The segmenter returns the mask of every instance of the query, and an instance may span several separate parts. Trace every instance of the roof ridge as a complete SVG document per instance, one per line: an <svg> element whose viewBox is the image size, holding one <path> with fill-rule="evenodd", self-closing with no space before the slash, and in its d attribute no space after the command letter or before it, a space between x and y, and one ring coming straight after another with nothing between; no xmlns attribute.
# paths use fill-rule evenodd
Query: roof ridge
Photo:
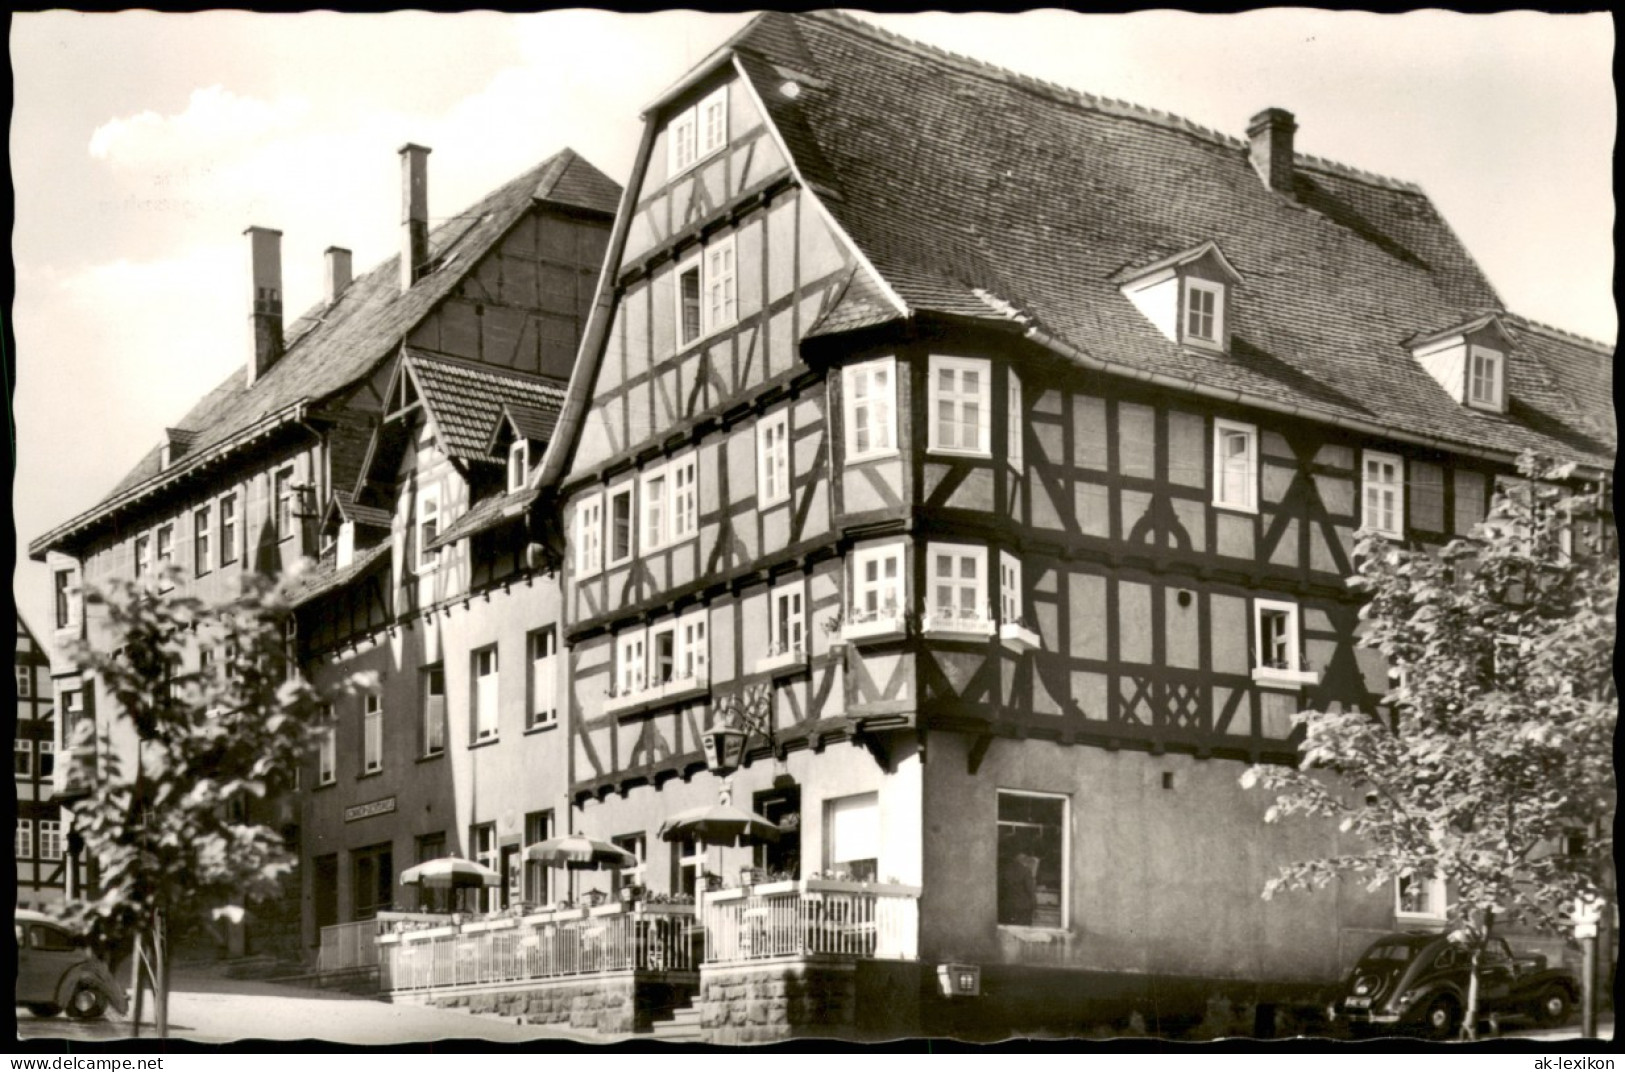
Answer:
<svg viewBox="0 0 1625 1072"><path fill-rule="evenodd" d="M1618 348L1599 340L1509 311L1501 311L1500 315L1506 317L1525 329L1538 333L1581 344L1597 351L1603 356L1612 356Z"/></svg>
<svg viewBox="0 0 1625 1072"><path fill-rule="evenodd" d="M890 46L947 60L968 73L1000 81L1018 88L1061 98L1060 103L1069 103L1103 113L1150 123L1164 128L1205 138L1229 148L1244 151L1249 147L1246 140L1203 125L1177 114L1119 99L1092 93L1010 69L926 42L904 36L894 31L866 22L841 10L820 10L797 13L801 17L836 23L843 28L867 34ZM1417 184L1317 156L1295 152L1295 160L1313 168L1407 192L1424 193Z"/></svg>
<svg viewBox="0 0 1625 1072"><path fill-rule="evenodd" d="M405 358L412 361L425 360L460 367L468 370L518 379L537 386L562 388L564 383L560 378L526 371L508 366L500 366L468 358L459 357L408 345L403 347Z"/></svg>

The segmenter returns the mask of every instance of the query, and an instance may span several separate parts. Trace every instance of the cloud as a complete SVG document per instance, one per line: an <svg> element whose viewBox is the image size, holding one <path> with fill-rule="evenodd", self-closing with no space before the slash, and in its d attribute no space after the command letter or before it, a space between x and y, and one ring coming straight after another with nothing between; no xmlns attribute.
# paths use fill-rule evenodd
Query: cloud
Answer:
<svg viewBox="0 0 1625 1072"><path fill-rule="evenodd" d="M165 117L150 110L104 123L92 133L88 148L92 157L120 166L157 167L187 164L236 154L265 138L298 128L310 111L309 99L288 95L272 102L239 95L219 85L194 90L184 111Z"/></svg>

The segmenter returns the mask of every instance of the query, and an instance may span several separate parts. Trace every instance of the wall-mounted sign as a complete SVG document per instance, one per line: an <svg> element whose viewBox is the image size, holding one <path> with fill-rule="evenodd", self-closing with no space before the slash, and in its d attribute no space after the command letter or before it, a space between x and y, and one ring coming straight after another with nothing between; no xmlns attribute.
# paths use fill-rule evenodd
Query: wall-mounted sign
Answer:
<svg viewBox="0 0 1625 1072"><path fill-rule="evenodd" d="M390 813L396 811L396 797L392 796L373 801L348 807L344 810L344 821L348 822Z"/></svg>

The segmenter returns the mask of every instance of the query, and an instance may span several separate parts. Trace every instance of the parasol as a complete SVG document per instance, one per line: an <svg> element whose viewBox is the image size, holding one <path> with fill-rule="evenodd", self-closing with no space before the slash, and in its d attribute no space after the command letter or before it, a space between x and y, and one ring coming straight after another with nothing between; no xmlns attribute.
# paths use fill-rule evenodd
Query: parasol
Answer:
<svg viewBox="0 0 1625 1072"><path fill-rule="evenodd" d="M576 871L615 870L638 867L639 861L634 854L610 843L594 840L578 833L548 839L533 845L526 851L526 858L553 867Z"/></svg>
<svg viewBox="0 0 1625 1072"><path fill-rule="evenodd" d="M780 828L767 819L724 802L686 810L672 815L661 825L660 834L665 841L676 841L693 838L710 845L736 847L753 844L777 842L781 833Z"/></svg>
<svg viewBox="0 0 1625 1072"><path fill-rule="evenodd" d="M450 856L421 863L402 872L400 878L402 884L434 889L459 889L497 887L502 884L501 876L494 870L477 862L454 856Z"/></svg>

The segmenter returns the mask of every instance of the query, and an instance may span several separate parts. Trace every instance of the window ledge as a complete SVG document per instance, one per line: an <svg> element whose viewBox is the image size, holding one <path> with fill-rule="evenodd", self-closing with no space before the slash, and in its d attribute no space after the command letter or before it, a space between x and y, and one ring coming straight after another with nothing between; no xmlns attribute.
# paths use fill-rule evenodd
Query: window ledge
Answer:
<svg viewBox="0 0 1625 1072"><path fill-rule="evenodd" d="M442 750L421 755L415 759L415 763L424 763L445 758L446 753L443 748Z"/></svg>
<svg viewBox="0 0 1625 1072"><path fill-rule="evenodd" d="M1259 511L1256 504L1251 505L1225 502L1214 500L1211 505L1214 509L1250 515L1257 515Z"/></svg>
<svg viewBox="0 0 1625 1072"><path fill-rule="evenodd" d="M524 735L533 735L557 729L559 724L556 717L552 719L544 722L537 722L526 728Z"/></svg>
<svg viewBox="0 0 1625 1072"><path fill-rule="evenodd" d="M807 664L807 653L803 647L797 648L759 658L754 665L754 672L759 673L785 674L795 672L805 668Z"/></svg>
<svg viewBox="0 0 1625 1072"><path fill-rule="evenodd" d="M673 680L658 687L658 701L663 704L676 702L693 698L708 694L710 690L709 675L696 675L691 677Z"/></svg>
<svg viewBox="0 0 1625 1072"><path fill-rule="evenodd" d="M842 639L848 642L899 639L906 635L906 621L901 613L887 616L881 616L860 622L856 621L845 623L842 629Z"/></svg>
<svg viewBox="0 0 1625 1072"><path fill-rule="evenodd" d="M1031 650L1040 650L1042 646L1041 639L1036 631L1018 623L1005 623L999 627L999 636L1003 645L1020 653Z"/></svg>
<svg viewBox="0 0 1625 1072"><path fill-rule="evenodd" d="M384 768L380 768L375 770L362 772L356 776L357 781L360 781L381 776L384 772Z"/></svg>
<svg viewBox="0 0 1625 1072"><path fill-rule="evenodd" d="M1295 690L1305 685L1319 685L1321 677L1320 672L1311 670L1291 670L1255 667L1250 673L1255 683L1268 688L1278 688Z"/></svg>
<svg viewBox="0 0 1625 1072"><path fill-rule="evenodd" d="M658 698L659 690L655 689L644 689L619 695L606 695L603 709L605 713L624 714L640 709Z"/></svg>
<svg viewBox="0 0 1625 1072"><path fill-rule="evenodd" d="M995 634L995 625L991 620L970 618L927 616L922 630L925 635L947 639L984 639Z"/></svg>
<svg viewBox="0 0 1625 1072"><path fill-rule="evenodd" d="M898 449L894 447L881 450L871 451L860 454L852 453L846 454L845 459L846 463L864 463L898 457L900 453Z"/></svg>
<svg viewBox="0 0 1625 1072"><path fill-rule="evenodd" d="M470 750L492 746L500 743L500 737L495 734L472 742L467 746Z"/></svg>
<svg viewBox="0 0 1625 1072"><path fill-rule="evenodd" d="M989 450L945 447L932 445L927 448L927 454L963 458L991 460L993 453Z"/></svg>

